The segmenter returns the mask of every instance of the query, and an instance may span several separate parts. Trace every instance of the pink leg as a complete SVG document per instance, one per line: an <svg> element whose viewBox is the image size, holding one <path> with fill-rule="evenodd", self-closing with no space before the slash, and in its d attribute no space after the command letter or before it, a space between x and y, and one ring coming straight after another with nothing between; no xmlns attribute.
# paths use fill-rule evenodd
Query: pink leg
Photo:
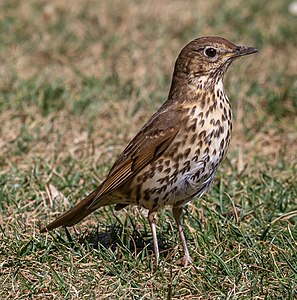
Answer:
<svg viewBox="0 0 297 300"><path fill-rule="evenodd" d="M150 211L148 215L148 217L152 233L153 243L154 247L154 251L156 260L155 262L156 266L158 266L159 260L159 251L157 237L156 231L157 213L156 211Z"/></svg>
<svg viewBox="0 0 297 300"><path fill-rule="evenodd" d="M186 242L184 235L182 226L180 221L180 217L182 212L182 207L173 207L172 209L173 215L175 219L178 229L179 234L182 244L184 255L183 259L182 260L183 265L185 266L189 265L187 264L192 262L192 261L190 257Z"/></svg>

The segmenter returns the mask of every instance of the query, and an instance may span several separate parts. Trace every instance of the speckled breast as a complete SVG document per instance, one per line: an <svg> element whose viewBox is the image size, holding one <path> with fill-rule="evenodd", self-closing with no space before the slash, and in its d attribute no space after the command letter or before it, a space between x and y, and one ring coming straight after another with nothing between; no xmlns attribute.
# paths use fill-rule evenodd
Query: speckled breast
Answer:
<svg viewBox="0 0 297 300"><path fill-rule="evenodd" d="M184 104L185 116L185 126L182 126L177 136L168 149L152 164L146 167L135 180L139 182L134 183L137 187L135 196L138 204L150 210L168 205L177 206L181 206L188 202L195 196L200 196L210 187L219 164L225 155L230 141L232 126L232 117L229 100L224 94L219 91L217 98L205 103L203 109L197 104Z"/></svg>

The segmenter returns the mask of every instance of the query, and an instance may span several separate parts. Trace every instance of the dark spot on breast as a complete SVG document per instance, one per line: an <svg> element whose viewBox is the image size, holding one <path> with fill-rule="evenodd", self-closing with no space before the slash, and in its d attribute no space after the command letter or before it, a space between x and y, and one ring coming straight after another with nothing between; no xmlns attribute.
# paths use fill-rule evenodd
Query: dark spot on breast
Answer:
<svg viewBox="0 0 297 300"><path fill-rule="evenodd" d="M196 118L193 123L188 129L190 131L191 131L195 132L196 128Z"/></svg>
<svg viewBox="0 0 297 300"><path fill-rule="evenodd" d="M193 144L194 144L197 138L197 134L196 133L192 135L194 136L192 136L190 141L192 145Z"/></svg>
<svg viewBox="0 0 297 300"><path fill-rule="evenodd" d="M147 181L149 177L149 171L146 171L142 176L142 181L143 183Z"/></svg>
<svg viewBox="0 0 297 300"><path fill-rule="evenodd" d="M171 187L177 180L177 177L175 177L171 179L168 183Z"/></svg>
<svg viewBox="0 0 297 300"><path fill-rule="evenodd" d="M172 195L173 194L177 191L177 186L175 186L171 191Z"/></svg>
<svg viewBox="0 0 297 300"><path fill-rule="evenodd" d="M225 107L224 108L223 113L226 118L227 118L227 111Z"/></svg>
<svg viewBox="0 0 297 300"><path fill-rule="evenodd" d="M150 191L151 193L150 189L146 189L145 191L144 189L144 194L143 198L146 202L147 201L150 199Z"/></svg>
<svg viewBox="0 0 297 300"><path fill-rule="evenodd" d="M192 161L193 161L197 162L198 160L198 155L196 155L192 157ZM200 151L199 150L199 152L200 152Z"/></svg>
<svg viewBox="0 0 297 300"><path fill-rule="evenodd" d="M185 167L181 169L181 173L184 174L187 172L189 172L191 168L189 167L191 166L185 166Z"/></svg>
<svg viewBox="0 0 297 300"><path fill-rule="evenodd" d="M166 192L164 196L164 200L166 201L170 193L171 192Z"/></svg>
<svg viewBox="0 0 297 300"><path fill-rule="evenodd" d="M172 146L172 147L171 151L174 152L176 152L180 146L181 143L179 142L175 142Z"/></svg>
<svg viewBox="0 0 297 300"><path fill-rule="evenodd" d="M184 152L184 158L186 159L189 155L191 151L191 148L187 148Z"/></svg>
<svg viewBox="0 0 297 300"><path fill-rule="evenodd" d="M155 170L157 165L157 162L153 162L151 165L151 169Z"/></svg>
<svg viewBox="0 0 297 300"><path fill-rule="evenodd" d="M168 168L163 171L163 172L167 174L169 174L171 172L171 168L170 167Z"/></svg>
<svg viewBox="0 0 297 300"><path fill-rule="evenodd" d="M204 109L206 103L205 98L205 94L206 93L202 94L200 102L200 105L201 109Z"/></svg>
<svg viewBox="0 0 297 300"><path fill-rule="evenodd" d="M149 178L153 178L155 174L155 170L151 171L149 174Z"/></svg>
<svg viewBox="0 0 297 300"><path fill-rule="evenodd" d="M205 137L206 133L206 131L204 130L200 132L199 135L199 139L203 139Z"/></svg>
<svg viewBox="0 0 297 300"><path fill-rule="evenodd" d="M151 189L150 188L150 193L153 194L157 193L157 188L155 187Z"/></svg>
<svg viewBox="0 0 297 300"><path fill-rule="evenodd" d="M204 125L205 121L204 120L200 120L199 124L202 128Z"/></svg>
<svg viewBox="0 0 297 300"><path fill-rule="evenodd" d="M208 139L211 140L214 135L215 130L212 130L210 134L208 135Z"/></svg>
<svg viewBox="0 0 297 300"><path fill-rule="evenodd" d="M177 163L179 162L176 163L171 167L175 170L179 168L179 163Z"/></svg>
<svg viewBox="0 0 297 300"><path fill-rule="evenodd" d="M198 118L201 118L202 120L203 116L203 112L201 112L198 114Z"/></svg>
<svg viewBox="0 0 297 300"><path fill-rule="evenodd" d="M159 158L157 162L159 162L157 163L161 165L162 164L163 164L164 159L160 158L160 160Z"/></svg>
<svg viewBox="0 0 297 300"><path fill-rule="evenodd" d="M183 159L183 153L179 153L175 156L177 157L174 157L174 160L177 162L182 159Z"/></svg>
<svg viewBox="0 0 297 300"><path fill-rule="evenodd" d="M197 156L200 156L200 148L197 148L195 152L196 155L197 153Z"/></svg>
<svg viewBox="0 0 297 300"><path fill-rule="evenodd" d="M163 165L159 165L157 168L157 170L159 173L162 172L163 169Z"/></svg>

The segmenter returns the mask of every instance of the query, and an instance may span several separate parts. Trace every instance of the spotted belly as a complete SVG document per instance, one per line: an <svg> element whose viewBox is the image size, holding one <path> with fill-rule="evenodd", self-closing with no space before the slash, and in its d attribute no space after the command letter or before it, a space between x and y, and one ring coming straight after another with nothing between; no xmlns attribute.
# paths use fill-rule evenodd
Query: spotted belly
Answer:
<svg viewBox="0 0 297 300"><path fill-rule="evenodd" d="M196 196L200 196L210 188L216 172L220 163L224 157L229 145L232 126L231 121L231 111L222 105L220 112L215 111L207 115L195 111L195 109L191 108L187 117L187 123L178 134L175 139L165 152L154 162L148 165L129 183L129 187L125 189L127 192L124 196L126 204L136 204L151 210L169 205L174 206L182 206Z"/></svg>
<svg viewBox="0 0 297 300"><path fill-rule="evenodd" d="M181 206L185 204L196 196L201 196L204 192L208 190L212 183L219 164L223 158L229 144L230 134L224 133L218 134L214 131L201 130L200 137L196 137L196 133L189 134L186 140L183 139L175 141L171 147L155 162L143 170L142 174L136 178L135 186L137 186L135 196L138 204L148 209L155 209L166 205ZM185 134L180 135L185 137Z"/></svg>

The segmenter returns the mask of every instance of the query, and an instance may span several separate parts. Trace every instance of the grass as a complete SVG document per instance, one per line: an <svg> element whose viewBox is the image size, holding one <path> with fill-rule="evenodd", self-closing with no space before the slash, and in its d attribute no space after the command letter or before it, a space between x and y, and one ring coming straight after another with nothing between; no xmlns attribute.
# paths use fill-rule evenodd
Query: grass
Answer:
<svg viewBox="0 0 297 300"><path fill-rule="evenodd" d="M297 299L297 192L296 143L297 139L296 52L296 18L288 13L289 1L196 1L95 1L49 2L32 0L22 1L7 0L1 2L0 17L1 38L0 49L0 167L0 299ZM260 51L258 55L235 62L226 76L226 89L233 105L235 119L233 136L228 156L219 170L213 187L208 194L190 204L184 214L184 228L193 262L192 267L180 268L174 263L182 255L176 228L170 210L160 212L158 230L161 252L161 266L155 269L148 221L142 211L133 207L117 213L110 207L99 210L74 228L69 228L70 235L59 229L50 234L39 235L39 228L73 205L102 181L116 157L141 126L167 97L174 61L180 50L190 40L201 35L221 35L236 43L258 47Z"/></svg>

